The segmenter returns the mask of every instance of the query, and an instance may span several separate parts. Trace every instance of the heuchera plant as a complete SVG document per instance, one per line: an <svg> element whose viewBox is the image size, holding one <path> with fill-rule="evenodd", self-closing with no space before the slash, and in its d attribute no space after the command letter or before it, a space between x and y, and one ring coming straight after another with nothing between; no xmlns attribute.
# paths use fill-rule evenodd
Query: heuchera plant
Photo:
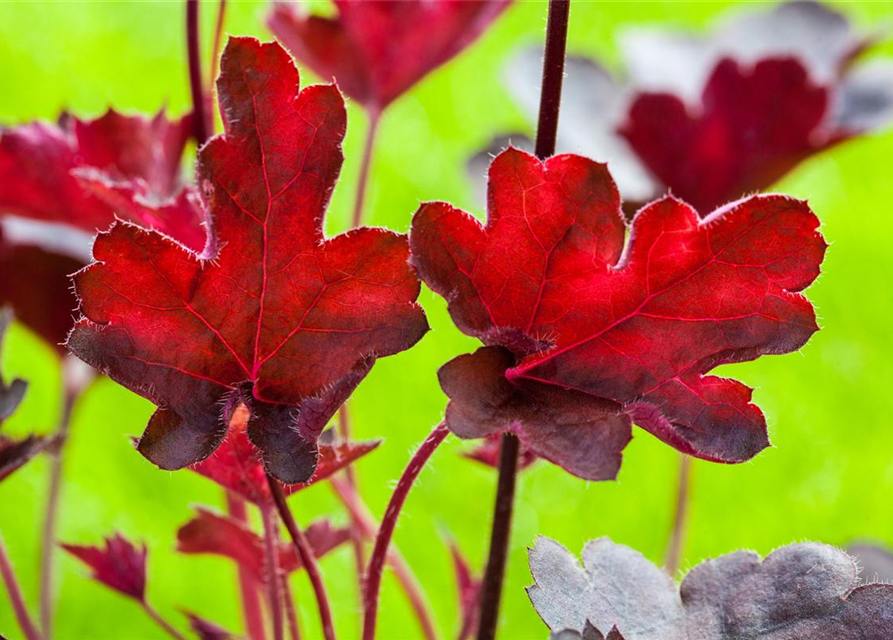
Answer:
<svg viewBox="0 0 893 640"><path fill-rule="evenodd" d="M57 125L37 123L3 131L0 141L1 295L22 311L24 321L50 341L59 342L63 301L31 294L7 270L33 268L50 291L60 291L61 273L73 270L80 315L65 344L72 353L157 406L136 447L161 469L189 469L223 488L227 514L199 506L177 533L178 552L221 556L235 562L247 639L301 637L289 575L304 570L313 590L324 638L336 640L336 621L317 559L349 541L361 575L364 640L374 640L383 567L392 567L427 640L438 636L423 594L391 538L412 485L448 433L482 444L468 456L499 469L489 555L481 578L450 541L458 598L457 637L495 638L517 473L540 456L584 480L612 480L635 424L687 455L722 463L744 463L768 446L766 420L745 384L709 373L718 366L799 350L818 328L813 307L801 292L817 278L827 244L807 203L782 195L756 195L810 154L884 122L893 94L849 64L869 43L836 14L811 4L778 8L766 18L741 18L715 39L632 39L629 68L642 78L669 61L641 62L658 51L698 85L659 95L643 83L616 92L623 103L603 98L616 83L600 71L591 93L623 135L587 154L633 149L648 169L645 201L667 186L672 192L638 208L623 205L641 194L616 183L607 166L580 154L554 152L575 132L599 125L566 94L572 130L558 127L570 2L551 0L537 110L535 156L511 146L488 164L486 222L445 202L424 202L412 218L409 236L359 225L377 123L388 105L475 40L509 2L337 1L335 18L307 15L297 6L276 3L267 22L296 57L332 84L299 87L298 71L281 45L232 37L220 59L217 95L223 134L215 136L202 81L196 0L187 0L187 40L194 113L176 120L109 114L92 121L65 115ZM855 563L843 552L818 544L790 545L764 559L740 551L697 566L680 584L632 550L601 538L584 548L583 567L556 542L541 538L531 552L531 600L555 638L594 640L887 638L893 630L893 598L889 585L858 585ZM410 458L379 524L362 501L350 466L382 444L350 441L345 403L378 359L412 348L429 329L418 299L421 281L446 300L454 324L483 346L440 367L438 378L448 400L444 417ZM62 548L89 567L95 580L137 602L167 635L182 640L184 635L148 602L146 549L115 532L100 546L64 544ZM351 231L329 238L322 232L326 210L340 173L347 115L341 89L365 108L370 118ZM45 449L56 453L64 440L74 402L86 383L67 369L66 395L60 434L15 441L0 435L0 481ZM0 573L26 640L51 640L51 563L43 566L40 624L33 623L5 548L0 543ZM350 515L347 527L321 517L301 529L289 509L287 496L325 482ZM183 611L193 635L206 640L236 637L195 613ZM0 382L0 423L20 405L26 384ZM195 182L182 179L180 161L189 138L199 143ZM44 536L52 549L59 457ZM221 3L211 64L215 74L225 3ZM597 69L586 61L573 59L569 71ZM263 533L255 531L249 508L257 509ZM781 39L791 46L782 56L770 44ZM323 431L339 411L338 429ZM0 339L10 318L0 316Z"/></svg>

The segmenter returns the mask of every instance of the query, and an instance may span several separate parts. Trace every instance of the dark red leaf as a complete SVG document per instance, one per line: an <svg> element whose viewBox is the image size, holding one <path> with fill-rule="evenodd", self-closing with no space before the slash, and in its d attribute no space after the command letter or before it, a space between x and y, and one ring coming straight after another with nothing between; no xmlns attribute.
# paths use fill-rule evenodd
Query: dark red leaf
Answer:
<svg viewBox="0 0 893 640"><path fill-rule="evenodd" d="M376 357L397 353L415 344L428 329L423 311L416 303L420 285L407 264L408 248L405 236L381 229L363 228L326 240L322 231L323 216L342 163L341 143L345 132L344 102L335 86L310 86L297 93L298 75L286 52L274 43L262 44L251 38L233 38L222 56L218 93L226 132L201 148L198 165L199 179L215 222L220 249L214 258L200 258L163 236L123 223L98 236L93 248L96 262L75 277L83 315L70 336L69 348L80 357L159 406L137 447L146 457L164 469L178 469L206 458L222 441L233 411L243 402L252 414L247 435L262 450L269 471L285 483L305 482L313 475L317 458L316 440L325 424L370 369Z"/></svg>
<svg viewBox="0 0 893 640"><path fill-rule="evenodd" d="M337 15L332 18L309 14L299 3L276 2L267 22L274 35L302 62L323 78L334 79L347 95L371 110L380 111L428 74L470 45L509 4L511 0L408 0L400 3L387 0L335 0Z"/></svg>
<svg viewBox="0 0 893 640"><path fill-rule="evenodd" d="M263 582L265 573L265 555L263 539L252 531L243 523L228 516L217 514L202 508L197 508L198 515L178 530L178 552L189 554L203 554L208 553L228 557L250 573L257 581ZM305 534L316 557L321 557L351 538L349 528L332 528L327 520L321 520L307 527ZM292 544L278 543L280 569L287 573L299 570L303 566Z"/></svg>
<svg viewBox="0 0 893 640"><path fill-rule="evenodd" d="M811 80L805 67L795 59L764 59L752 67L743 67L731 59L721 61L706 84L699 108L694 112L677 96L669 94L643 94L630 107L628 118L621 131L646 165L677 195L704 214L743 194L767 188L808 156L836 141L834 133L823 126L830 99L828 91Z"/></svg>
<svg viewBox="0 0 893 640"><path fill-rule="evenodd" d="M105 548L67 544L60 545L64 549L92 569L92 578L118 592L141 602L145 602L146 572L146 562L147 550L144 544L139 549L117 532L114 536L105 539Z"/></svg>
<svg viewBox="0 0 893 640"><path fill-rule="evenodd" d="M540 538L529 554L534 583L527 592L538 614L553 632L571 631L572 635L555 635L562 640L589 637L583 627L588 623L598 630L616 628L628 638L638 640L828 640L885 640L893 636L893 584L859 585L855 561L841 550L817 543L792 544L779 549L762 559L752 552L738 551L702 563L690 571L677 588L671 577L636 551L605 538L589 541L582 551L582 567L573 555L551 539Z"/></svg>
<svg viewBox="0 0 893 640"><path fill-rule="evenodd" d="M236 636L218 625L190 612L184 613L188 618L190 623L190 627L200 640L233 640Z"/></svg>
<svg viewBox="0 0 893 640"><path fill-rule="evenodd" d="M472 216L443 203L424 204L414 218L411 236L412 260L424 282L447 299L453 320L462 331L513 351L520 360L504 374L512 385L484 384L479 398L462 378L487 375L460 358L443 368L449 393L461 401L450 411L480 420L484 409L499 422L510 407L492 405L492 398L505 398L509 388L523 389L526 384L546 385L551 393L582 393L629 413L637 424L685 453L714 461L741 462L767 446L765 418L750 400L752 390L736 381L704 375L716 366L799 349L817 328L811 304L799 292L816 278L826 245L817 230L818 221L805 203L780 196L760 196L736 203L700 220L693 209L670 197L640 210L633 222L627 247L618 193L604 166L572 154L553 157L544 163L512 148L499 156L491 167L487 227L481 226ZM490 434L495 425L482 420L476 434L464 419L455 424L450 427L476 437Z"/></svg>
<svg viewBox="0 0 893 640"><path fill-rule="evenodd" d="M472 449L461 454L469 459L474 460L494 469L498 469L501 447L501 438L497 435L493 435L483 439L483 441ZM524 470L532 465L539 458L536 454L523 445L519 455L518 470Z"/></svg>
<svg viewBox="0 0 893 640"><path fill-rule="evenodd" d="M442 388L450 400L446 413L446 420L451 430L461 438L489 438L506 431L512 431L519 436L525 449L562 467L576 476L593 481L615 478L621 463L621 452L631 438L631 424L628 416L620 412L616 405L582 393L534 382L515 385L506 380L506 371L516 363L510 351L500 347L483 347L473 354L460 356L443 366L438 373ZM498 466L498 447L495 452Z"/></svg>
<svg viewBox="0 0 893 640"><path fill-rule="evenodd" d="M180 176L182 153L191 131L190 117L170 122L162 112L150 120L136 116L124 116L111 110L97 120L85 121L69 116L64 117L59 125L35 123L4 130L0 139L0 212L40 220L63 223L91 232L109 227L116 215L167 234L197 251L204 247L206 237L205 216L195 200L184 192Z"/></svg>
<svg viewBox="0 0 893 640"><path fill-rule="evenodd" d="M271 504L272 500L265 474L260 451L251 442L248 436L248 413L246 407L240 407L234 414L227 436L213 454L191 469L212 480L221 486L238 494L257 505ZM284 486L284 491L289 495L327 478L376 448L381 441L369 441L356 443L338 442L331 444L319 441L319 461L313 476L308 482Z"/></svg>

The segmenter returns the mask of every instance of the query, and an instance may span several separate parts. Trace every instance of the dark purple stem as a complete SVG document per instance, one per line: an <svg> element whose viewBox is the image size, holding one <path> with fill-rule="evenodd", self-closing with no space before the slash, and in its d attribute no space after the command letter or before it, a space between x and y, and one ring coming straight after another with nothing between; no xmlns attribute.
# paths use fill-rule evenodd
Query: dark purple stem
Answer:
<svg viewBox="0 0 893 640"><path fill-rule="evenodd" d="M266 579L268 590L268 596L272 622L274 640L284 640L283 610L278 552L277 545L278 541L277 528L277 521L275 512L271 505L266 504L261 507L261 511L263 523Z"/></svg>
<svg viewBox="0 0 893 640"><path fill-rule="evenodd" d="M325 640L335 640L335 633L331 610L329 602L316 559L307 539L297 525L288 506L284 493L278 481L268 474L267 479L271 492L280 516L284 523L292 539L294 546L311 583L317 601L323 633Z"/></svg>
<svg viewBox="0 0 893 640"><path fill-rule="evenodd" d="M32 621L24 601L21 589L1 538L0 541L0 577L5 585L8 592L12 609L23 634L24 640L42 640L42 636Z"/></svg>
<svg viewBox="0 0 893 640"><path fill-rule="evenodd" d="M266 635L263 616L257 587L253 578L242 566L238 565L238 577L243 610L243 614L247 637L251 640L266 640ZM247 515L245 501L234 493L226 491L228 511L231 517L239 522L247 524Z"/></svg>
<svg viewBox="0 0 893 640"><path fill-rule="evenodd" d="M498 482L495 502L489 555L481 587L480 613L477 640L491 640L495 638L510 537L520 445L518 437L513 434L507 433L502 436Z"/></svg>
<svg viewBox="0 0 893 640"><path fill-rule="evenodd" d="M678 572L681 562L686 538L690 496L692 458L681 453L674 519L665 563L665 569L672 577Z"/></svg>
<svg viewBox="0 0 893 640"><path fill-rule="evenodd" d="M570 6L570 0L549 0L549 6L541 90L541 96L536 138L535 155L541 159L546 159L555 153L563 78L566 53L566 45Z"/></svg>
<svg viewBox="0 0 893 640"><path fill-rule="evenodd" d="M520 446L519 438L506 432L502 438L499 475L488 560L481 588L481 606L477 640L494 640L499 616L499 609L507 559ZM535 149L536 156L542 160L554 154L557 134L566 49L567 33L569 20L570 0L550 0L549 4L541 88L541 97Z"/></svg>
<svg viewBox="0 0 893 640"><path fill-rule="evenodd" d="M412 457L407 467L400 478L391 498L379 528L366 576L364 594L364 611L363 640L374 640L375 634L379 596L384 565L388 555L388 549L400 512L412 486L423 468L434 452L450 432L444 423L440 423L429 435Z"/></svg>
<svg viewBox="0 0 893 640"><path fill-rule="evenodd" d="M199 0L186 0L186 24L188 67L191 96L193 105L193 134L197 144L202 145L208 138L208 126L205 97L203 89L201 62L199 28Z"/></svg>
<svg viewBox="0 0 893 640"><path fill-rule="evenodd" d="M368 116L369 121L366 136L355 198L352 222L352 227L355 228L361 226L363 222L363 214L368 181L377 133L381 115L378 111L369 111Z"/></svg>

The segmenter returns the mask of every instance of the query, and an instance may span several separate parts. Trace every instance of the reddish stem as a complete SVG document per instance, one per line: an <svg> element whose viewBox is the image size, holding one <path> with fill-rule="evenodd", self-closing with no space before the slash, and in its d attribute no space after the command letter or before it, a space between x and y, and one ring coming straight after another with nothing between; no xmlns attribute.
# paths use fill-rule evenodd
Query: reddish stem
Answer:
<svg viewBox="0 0 893 640"><path fill-rule="evenodd" d="M393 492L377 535L375 544L366 575L364 594L364 616L363 640L374 640L379 597L382 575L390 541L403 505L416 479L433 453L450 432L444 423L440 423L429 435L413 456Z"/></svg>
<svg viewBox="0 0 893 640"><path fill-rule="evenodd" d="M362 592L362 578L365 568L365 553L362 536L356 527L351 527L351 542L353 549L360 591ZM350 423L348 406L346 403L339 409L338 432L339 439L347 444L350 440ZM358 493L358 484L355 469L351 463L344 470L345 476L349 485L354 493Z"/></svg>
<svg viewBox="0 0 893 640"><path fill-rule="evenodd" d="M352 221L352 227L355 228L361 226L363 222L363 214L368 181L377 133L381 115L379 111L369 111L368 116L369 120L357 186Z"/></svg>
<svg viewBox="0 0 893 640"><path fill-rule="evenodd" d="M387 554L387 562L393 571L413 610L426 640L438 640L432 617L430 613L426 599L413 572L395 544L391 544ZM353 527L359 530L365 539L374 540L378 532L379 524L359 495L346 483L338 479L332 479L331 484L337 496L350 514Z"/></svg>
<svg viewBox="0 0 893 640"><path fill-rule="evenodd" d="M274 510L268 505L262 505L261 512L263 521L266 579L268 590L268 596L272 622L274 640L284 640L284 635L282 595L280 591L281 580L280 575L277 544L278 540L276 516Z"/></svg>
<svg viewBox="0 0 893 640"><path fill-rule="evenodd" d="M679 571L686 537L690 499L690 494L692 463L692 458L684 454L681 454L674 519L669 542L665 565L666 572L673 576Z"/></svg>
<svg viewBox="0 0 893 640"><path fill-rule="evenodd" d="M297 525L290 511L284 494L278 481L268 474L267 481L280 516L287 528L299 557L311 583L317 601L323 633L326 640L335 640L335 634L330 605L320 573L317 561L307 539Z"/></svg>
<svg viewBox="0 0 893 640"><path fill-rule="evenodd" d="M142 606L147 615L154 621L170 636L176 640L186 640L186 638L181 634L168 622L147 602L141 602Z"/></svg>
<svg viewBox="0 0 893 640"><path fill-rule="evenodd" d="M188 70L191 96L193 105L193 134L197 144L202 145L208 138L208 126L205 97L202 80L199 29L199 0L186 0L186 25Z"/></svg>
<svg viewBox="0 0 893 640"><path fill-rule="evenodd" d="M513 434L507 433L502 436L498 482L495 504L489 554L481 588L480 613L477 640L493 640L495 637L509 544L515 492L520 444L519 439Z"/></svg>
<svg viewBox="0 0 893 640"><path fill-rule="evenodd" d="M262 610L257 587L255 582L251 575L239 563L238 568L238 577L243 611L244 623L249 640L266 640L266 635ZM228 511L231 517L236 521L247 524L247 515L245 501L234 493L226 491Z"/></svg>
<svg viewBox="0 0 893 640"><path fill-rule="evenodd" d="M56 442L50 453L50 471L46 507L41 545L41 561L39 577L39 610L42 633L47 638L51 638L54 609L54 584L56 543L63 474L64 448L68 439L74 405L83 391L94 378L93 371L72 356L66 356L62 363L63 404L62 413L56 435Z"/></svg>
<svg viewBox="0 0 893 640"><path fill-rule="evenodd" d="M217 18L215 28L212 50L209 84L210 87L213 87L217 77L221 47L226 15L227 4L227 0L219 0Z"/></svg>
<svg viewBox="0 0 893 640"><path fill-rule="evenodd" d="M286 616L289 632L290 640L300 640L301 638L299 625L296 613L294 598L291 587L289 583L288 576L283 573L282 578L282 590L284 599Z"/></svg>
<svg viewBox="0 0 893 640"><path fill-rule="evenodd" d="M25 640L42 640L42 636L34 624L25 604L21 589L2 540L0 538L0 574L8 592L12 608L17 621L22 631Z"/></svg>

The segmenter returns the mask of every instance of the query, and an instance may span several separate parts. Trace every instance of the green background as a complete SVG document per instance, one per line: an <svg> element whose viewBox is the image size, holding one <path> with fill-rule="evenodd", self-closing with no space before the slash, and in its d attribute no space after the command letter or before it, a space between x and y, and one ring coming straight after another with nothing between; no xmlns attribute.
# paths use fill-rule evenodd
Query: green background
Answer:
<svg viewBox="0 0 893 640"><path fill-rule="evenodd" d="M809 291L824 327L800 353L722 369L756 388L755 399L768 416L774 447L743 466L696 464L690 536L683 566L745 546L765 554L781 544L808 539L842 545L857 537L893 542L893 365L890 358L893 182L890 178L893 135L886 134L846 143L805 163L777 188L811 201L831 245L821 277ZM83 116L98 116L108 105L130 112L154 111L165 105L176 115L188 109L182 3L25 3L0 4L0 120L4 125L57 116L62 108ZM160 472L131 449L129 436L140 433L152 409L148 402L103 379L76 406L71 442L66 452L61 538L88 544L117 529L149 545L149 599L181 628L179 608L186 607L237 631L241 626L233 567L223 559L177 555L174 536L197 502L222 508L221 491L192 472ZM501 67L516 48L543 41L546 7L541 1L516 4L472 49L436 72L392 106L383 122L368 200L369 222L404 231L420 200L444 199L469 209L474 206L463 163L495 133L529 126L497 81ZM617 483L586 484L543 462L521 476L501 627L502 639L545 638L546 632L522 590L530 581L525 551L538 534L551 536L577 553L585 540L606 534L660 561L669 530L678 460L675 451L637 430ZM440 419L445 402L434 375L438 365L476 345L452 327L442 301L426 290L421 296L433 330L412 351L380 361L351 401L358 437L386 437L385 444L357 465L363 493L380 515L410 452ZM477 569L483 564L496 474L458 456L464 445L451 438L437 453L408 500L395 539L422 580L445 638L456 631L456 595L445 535L453 535ZM60 558L57 637L66 640L163 638L132 603L85 578L85 570L68 557ZM616 62L615 29L635 22L702 27L729 3L585 3L573 6L569 49ZM0 527L32 608L36 605L39 536L48 466L41 458L0 486ZM53 430L60 410L59 366L53 351L19 325L10 333L3 357L3 373L24 377L32 383L21 411L3 428L14 433ZM358 606L351 551L346 546L321 561L343 639L358 637ZM326 222L330 234L346 229L366 123L361 109L350 107L344 171ZM385 579L379 638L416 638L416 625L391 577ZM323 514L343 523L346 518L326 485L296 495L291 503L301 523ZM263 26L264 2L230 2L227 32L270 38ZM893 10L889 3L844 3L843 7L863 28L877 27ZM305 638L320 637L304 575L296 578ZM0 598L0 634L20 638L5 597ZM203 5L209 35L215 4Z"/></svg>

